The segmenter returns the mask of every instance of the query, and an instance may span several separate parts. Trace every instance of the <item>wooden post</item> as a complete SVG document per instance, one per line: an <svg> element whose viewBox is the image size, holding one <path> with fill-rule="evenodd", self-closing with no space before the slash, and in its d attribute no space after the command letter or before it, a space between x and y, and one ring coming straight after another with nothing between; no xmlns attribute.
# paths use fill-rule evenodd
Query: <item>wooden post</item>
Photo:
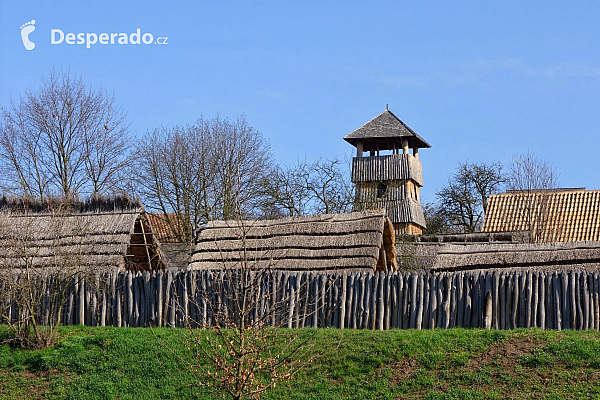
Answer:
<svg viewBox="0 0 600 400"><path fill-rule="evenodd" d="M473 282L473 273L467 273L464 275L465 305L463 327L466 328L472 328L471 322L472 306Z"/></svg>
<svg viewBox="0 0 600 400"><path fill-rule="evenodd" d="M405 295L404 290L404 274L400 273L398 275L398 304L397 314L398 324L398 328L405 329L406 327L404 323L404 299Z"/></svg>
<svg viewBox="0 0 600 400"><path fill-rule="evenodd" d="M370 300L372 273L365 273L365 281L364 304L364 310L362 326L366 329L369 329L370 309Z"/></svg>
<svg viewBox="0 0 600 400"><path fill-rule="evenodd" d="M156 294L157 302L156 309L157 313L156 318L156 324L160 327L164 325L163 320L163 304L165 300L163 293L163 289L164 283L163 285L164 276L163 271L159 270L156 275Z"/></svg>
<svg viewBox="0 0 600 400"><path fill-rule="evenodd" d="M393 277L392 273L388 271L385 275L385 282L384 286L385 292L385 304L384 311L385 309L384 322L384 329L389 330L391 326L391 317L392 313L391 304L391 297Z"/></svg>
<svg viewBox="0 0 600 400"><path fill-rule="evenodd" d="M533 303L532 299L533 295L532 287L533 287L531 271L527 271L525 278L526 294L525 292L526 297L525 316L525 328L531 328L532 307Z"/></svg>
<svg viewBox="0 0 600 400"><path fill-rule="evenodd" d="M507 324L507 317L506 319L507 311L507 302L508 302L506 294L506 287L508 286L508 282L506 279L506 272L501 272L499 279L499 311L498 309L499 317L499 329L503 330L508 329Z"/></svg>
<svg viewBox="0 0 600 400"><path fill-rule="evenodd" d="M582 296L582 310L583 308L582 329L589 329L589 295L587 285L587 272L580 272L580 288L581 288L580 292Z"/></svg>
<svg viewBox="0 0 600 400"><path fill-rule="evenodd" d="M525 327L526 300L526 272L520 271L518 275L519 275L518 285L519 299L519 308L518 306L519 314L518 322L520 327Z"/></svg>
<svg viewBox="0 0 600 400"><path fill-rule="evenodd" d="M375 330L376 328L377 309L378 301L377 295L379 280L379 274L375 272L371 278L371 300L369 305L370 307L370 317L368 325L369 329Z"/></svg>
<svg viewBox="0 0 600 400"><path fill-rule="evenodd" d="M594 285L594 312L596 321L596 325L593 328L597 330L600 329L600 275L597 270L593 275Z"/></svg>
<svg viewBox="0 0 600 400"><path fill-rule="evenodd" d="M573 271L569 271L567 276L569 281L569 292L570 300L569 304L570 308L570 320L568 326L572 329L576 329L577 325L577 307L576 290L575 275Z"/></svg>
<svg viewBox="0 0 600 400"><path fill-rule="evenodd" d="M143 318L140 322L140 326L146 327L149 326L150 316L150 275L148 271L144 271L141 276L140 287L141 294L140 299Z"/></svg>
<svg viewBox="0 0 600 400"><path fill-rule="evenodd" d="M463 272L457 272L457 282L456 286L457 298L457 309L456 326L460 327L464 327L464 312L465 304L464 287L463 282L464 276Z"/></svg>
<svg viewBox="0 0 600 400"><path fill-rule="evenodd" d="M84 280L81 280L80 283L79 287L78 316L78 324L85 325L85 311L86 307L85 296L85 291L86 284Z"/></svg>
<svg viewBox="0 0 600 400"><path fill-rule="evenodd" d="M496 270L492 276L492 302L493 312L492 323L492 327L496 329L500 329L500 318L499 295L499 286L500 281L499 274Z"/></svg>
<svg viewBox="0 0 600 400"><path fill-rule="evenodd" d="M377 285L374 289L374 291L377 295L376 296L377 305L376 303L377 312L376 325L377 330L384 330L384 285L385 275L382 271L378 273L376 273L377 277L376 279Z"/></svg>
<svg viewBox="0 0 600 400"><path fill-rule="evenodd" d="M398 279L398 274L394 272L391 276L390 287L391 295L390 318L391 319L390 324L391 329L398 328L398 315L397 311L398 307L398 289L397 285Z"/></svg>
<svg viewBox="0 0 600 400"><path fill-rule="evenodd" d="M478 271L474 271L473 276L471 296L471 315L470 328L478 328L480 325L482 317L482 304L483 299L481 295L481 289L480 274Z"/></svg>
<svg viewBox="0 0 600 400"><path fill-rule="evenodd" d="M451 291L452 287L451 286L451 282L449 274L445 272L443 280L444 290L443 315L443 328L448 330L450 321L450 311Z"/></svg>
<svg viewBox="0 0 600 400"><path fill-rule="evenodd" d="M164 308L163 315L165 319L165 326L168 326L169 321L170 323L169 313L173 311L170 310L172 294L171 290L172 280L172 271L167 271L166 274L165 295L163 304Z"/></svg>
<svg viewBox="0 0 600 400"><path fill-rule="evenodd" d="M403 322L405 329L411 329L410 321L411 323L411 301L410 297L411 289L411 274L407 273L404 277L404 294L403 317Z"/></svg>
<svg viewBox="0 0 600 400"><path fill-rule="evenodd" d="M116 295L114 301L114 327L124 327L123 316L123 311L125 303L125 298L124 298L122 289L124 285L125 279L124 273L119 273L116 277L115 281L115 285Z"/></svg>
<svg viewBox="0 0 600 400"><path fill-rule="evenodd" d="M456 326L458 301L457 287L458 273L455 272L450 274L450 282L451 286L450 299L450 317L449 328L453 328Z"/></svg>
<svg viewBox="0 0 600 400"><path fill-rule="evenodd" d="M538 300L539 302L538 295L538 281L539 271L537 271L532 273L532 293L531 291L532 298L532 302L531 325L533 327L539 327L537 320Z"/></svg>
<svg viewBox="0 0 600 400"><path fill-rule="evenodd" d="M492 296L490 291L486 291L485 303L484 324L483 322L484 329L491 329L492 321Z"/></svg>
<svg viewBox="0 0 600 400"><path fill-rule="evenodd" d="M429 308L430 296L430 273L423 273L423 292L421 297L423 304L422 327L424 329L429 329L429 323L430 321L429 316L429 312L430 306Z"/></svg>
<svg viewBox="0 0 600 400"><path fill-rule="evenodd" d="M415 299L417 304L416 305L416 318L415 320L416 324L415 328L421 331L422 327L422 323L424 302L423 300L424 296L424 292L423 273L419 273L418 275L417 288L416 293L417 295Z"/></svg>
<svg viewBox="0 0 600 400"><path fill-rule="evenodd" d="M433 329L438 325L436 325L437 307L437 292L436 277L436 273L429 275L430 286L429 299L429 310L428 314L429 314L428 328Z"/></svg>
<svg viewBox="0 0 600 400"><path fill-rule="evenodd" d="M288 313L287 328L292 328L292 319L294 314L295 308L295 300L296 302L295 293L296 289L295 284L295 276L290 276L289 282L289 303L288 301L289 306Z"/></svg>
<svg viewBox="0 0 600 400"><path fill-rule="evenodd" d="M547 329L556 329L555 318L554 300L553 279L553 275L550 271L546 276L546 291L545 295L546 301L546 318L547 316L546 324Z"/></svg>
<svg viewBox="0 0 600 400"><path fill-rule="evenodd" d="M538 300L539 308L539 327L542 329L546 329L546 300L545 296L546 290L546 276L544 272L540 272L538 279L538 286L539 302Z"/></svg>
<svg viewBox="0 0 600 400"><path fill-rule="evenodd" d="M362 280L362 273L357 273L353 278L353 287L354 289L352 295L352 300L351 325L353 329L359 329L359 315L358 315L360 308L359 304L361 304L360 291L360 283Z"/></svg>
<svg viewBox="0 0 600 400"><path fill-rule="evenodd" d="M560 331L562 329L561 304L561 285L559 281L561 279L557 273L553 273L553 278L554 302L555 313L556 319L556 329Z"/></svg>

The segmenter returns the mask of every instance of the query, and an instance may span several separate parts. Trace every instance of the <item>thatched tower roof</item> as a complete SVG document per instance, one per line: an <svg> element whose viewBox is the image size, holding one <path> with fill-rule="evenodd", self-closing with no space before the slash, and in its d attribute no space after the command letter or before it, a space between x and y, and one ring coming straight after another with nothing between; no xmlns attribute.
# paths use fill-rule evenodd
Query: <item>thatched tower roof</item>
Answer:
<svg viewBox="0 0 600 400"><path fill-rule="evenodd" d="M408 139L409 147L428 148L432 147L395 115L390 110L386 109L382 113L348 135L343 138L355 147L360 139L365 139L369 142L386 142L403 138ZM365 151L369 150L369 146L365 146Z"/></svg>
<svg viewBox="0 0 600 400"><path fill-rule="evenodd" d="M190 269L249 268L269 268L285 270L337 270L342 269L365 270L396 270L393 227L384 210L372 210L342 214L324 214L264 221L213 221L206 225L197 236L196 243L191 259Z"/></svg>
<svg viewBox="0 0 600 400"><path fill-rule="evenodd" d="M26 212L18 213L7 211L0 215L0 267L23 267L25 262L34 267L51 267L66 263L94 268L126 268L134 270L143 270L164 268L158 252L145 214L141 208L127 210L75 212Z"/></svg>
<svg viewBox="0 0 600 400"><path fill-rule="evenodd" d="M483 232L530 231L537 242L545 242L600 241L600 190L589 191L582 188L577 189L564 189L542 190L530 192L514 191L490 196L482 229Z"/></svg>

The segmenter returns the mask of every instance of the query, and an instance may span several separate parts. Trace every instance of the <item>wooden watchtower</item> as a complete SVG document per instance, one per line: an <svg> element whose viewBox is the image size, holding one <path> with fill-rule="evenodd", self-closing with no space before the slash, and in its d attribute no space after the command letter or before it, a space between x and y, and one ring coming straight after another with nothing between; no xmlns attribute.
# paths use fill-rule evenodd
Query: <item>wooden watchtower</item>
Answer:
<svg viewBox="0 0 600 400"><path fill-rule="evenodd" d="M423 185L422 171L418 149L432 147L390 111L386 108L382 113L344 138L348 142L357 148L356 157L353 158L351 178L356 187L355 210L385 208L397 234L421 234L426 225L420 201L420 189ZM370 153L367 157L362 156L364 152Z"/></svg>

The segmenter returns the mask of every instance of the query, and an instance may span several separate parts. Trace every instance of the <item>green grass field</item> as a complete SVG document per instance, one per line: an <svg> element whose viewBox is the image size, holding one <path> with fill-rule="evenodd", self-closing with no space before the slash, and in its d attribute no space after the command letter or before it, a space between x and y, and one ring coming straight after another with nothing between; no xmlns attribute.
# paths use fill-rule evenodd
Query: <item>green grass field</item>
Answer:
<svg viewBox="0 0 600 400"><path fill-rule="evenodd" d="M600 332L520 330L513 331L453 330L400 331L328 330L317 331L317 344L310 350L325 354L292 378L265 395L269 399L507 399L560 399L569 398L580 399L600 398ZM7 345L0 346L0 399L170 399L221 398L194 384L197 378L187 370L185 359L190 359L185 344L186 331L177 329L140 329L65 327L60 330L62 340L54 348L38 351L16 350ZM7 338L7 328L0 326L0 341ZM311 331L294 331L301 336Z"/></svg>

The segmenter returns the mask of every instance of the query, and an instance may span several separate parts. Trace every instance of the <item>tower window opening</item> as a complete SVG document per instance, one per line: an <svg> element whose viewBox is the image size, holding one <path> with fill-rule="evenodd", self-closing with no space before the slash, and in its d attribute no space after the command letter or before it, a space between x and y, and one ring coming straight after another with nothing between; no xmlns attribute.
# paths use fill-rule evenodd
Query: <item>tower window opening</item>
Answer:
<svg viewBox="0 0 600 400"><path fill-rule="evenodd" d="M384 182L379 182L377 188L377 198L381 198L381 197L385 196L385 195L387 191L387 184Z"/></svg>

